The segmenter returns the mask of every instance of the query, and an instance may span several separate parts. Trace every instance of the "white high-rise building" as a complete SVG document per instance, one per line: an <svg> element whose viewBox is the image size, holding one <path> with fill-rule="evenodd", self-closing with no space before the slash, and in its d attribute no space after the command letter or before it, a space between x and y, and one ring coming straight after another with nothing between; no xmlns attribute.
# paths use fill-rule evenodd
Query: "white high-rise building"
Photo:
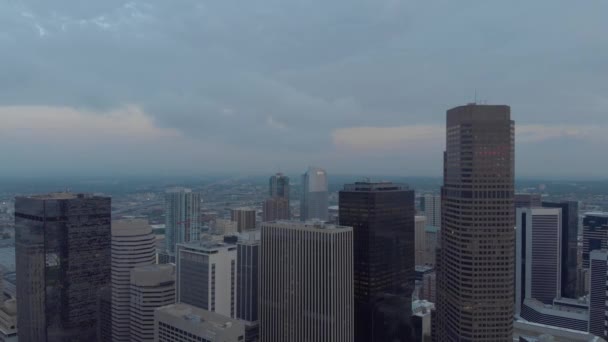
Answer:
<svg viewBox="0 0 608 342"><path fill-rule="evenodd" d="M316 222L310 223L287 221L262 223L261 233L260 284L260 337L263 342L293 342L316 341L352 342L354 337L354 300L353 231L351 227L331 225Z"/></svg>
<svg viewBox="0 0 608 342"><path fill-rule="evenodd" d="M429 262L426 260L427 252L426 233L427 219L425 216L415 216L415 265L424 265Z"/></svg>
<svg viewBox="0 0 608 342"><path fill-rule="evenodd" d="M177 263L177 302L191 305L227 316L232 318L236 317L237 300L236 295L236 280L237 246L223 243L201 241L187 244L178 244L176 257Z"/></svg>
<svg viewBox="0 0 608 342"><path fill-rule="evenodd" d="M112 341L118 342L123 341L127 342L131 341L130 336L130 278L131 270L135 267L145 266L154 264L156 259L155 248L155 237L147 220L135 219L121 220L112 222L112 231L111 250L112 254L111 277L111 286L112 298L111 303Z"/></svg>
<svg viewBox="0 0 608 342"><path fill-rule="evenodd" d="M517 208L516 213L516 299L515 314L520 315L522 307L526 298L534 299L548 305L552 305L554 299L561 297L561 208Z"/></svg>
<svg viewBox="0 0 608 342"><path fill-rule="evenodd" d="M130 290L131 294L130 311L130 341L137 342L154 342L154 311L158 308L175 303L175 266L171 264L164 264L162 265L152 265L134 268L130 273Z"/></svg>
<svg viewBox="0 0 608 342"><path fill-rule="evenodd" d="M435 227L441 227L441 195L434 195L428 194L423 196L424 205L424 209L425 215L427 219L427 225Z"/></svg>
<svg viewBox="0 0 608 342"><path fill-rule="evenodd" d="M327 221L328 217L328 179L326 171L320 168L310 167L305 174L302 175L302 183L300 207L300 218L302 221L306 221L315 219L323 221Z"/></svg>
<svg viewBox="0 0 608 342"><path fill-rule="evenodd" d="M201 216L200 211L201 195L191 191L193 190L180 187L167 190L165 194L166 234L166 248L171 256L175 251L175 245L179 243L184 243L199 240L201 227Z"/></svg>

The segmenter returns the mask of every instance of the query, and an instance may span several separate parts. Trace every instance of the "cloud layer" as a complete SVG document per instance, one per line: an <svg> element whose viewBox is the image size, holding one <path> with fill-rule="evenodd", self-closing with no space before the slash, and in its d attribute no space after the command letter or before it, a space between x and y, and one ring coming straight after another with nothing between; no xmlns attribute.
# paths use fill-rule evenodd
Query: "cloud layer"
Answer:
<svg viewBox="0 0 608 342"><path fill-rule="evenodd" d="M574 146L590 153L601 151L600 128L608 126L608 64L608 24L604 18L608 5L600 0L576 4L563 0L490 2L478 0L425 2L401 0L280 1L188 0L172 1L150 0L86 2L73 0L41 1L3 1L0 10L0 118L5 128L0 138L0 152L11 153L6 147L28 137L28 155L35 159L38 144L60 141L67 126L73 134L104 144L100 134L106 127L119 133L110 139L137 146L138 159L129 158L125 149L92 152L101 164L136 170L141 164L149 168L170 159L177 165L169 170L270 172L278 166L290 171L304 169L309 163L326 166L331 172L362 173L367 172L441 174L441 147L426 149L444 138L440 128L447 108L473 100L476 92L479 101L511 104L523 147L517 163L520 174L541 175L547 171L531 162L555 149ZM562 157L558 173L588 175ZM36 166L24 159L5 167L5 174ZM53 157L65 165L75 151L66 146ZM13 128L17 118L29 114L25 127ZM130 133L150 139L147 144L127 139ZM48 126L46 133L24 134ZM408 168L412 160L418 161L415 169Z"/></svg>

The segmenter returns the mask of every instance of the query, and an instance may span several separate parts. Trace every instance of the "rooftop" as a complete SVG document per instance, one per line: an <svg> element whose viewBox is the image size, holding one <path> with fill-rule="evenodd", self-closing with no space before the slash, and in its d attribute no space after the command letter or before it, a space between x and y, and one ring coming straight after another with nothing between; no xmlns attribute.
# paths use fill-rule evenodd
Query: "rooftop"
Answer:
<svg viewBox="0 0 608 342"><path fill-rule="evenodd" d="M323 221L317 220L312 220L304 222L299 221L283 220L278 221L270 222L263 223L262 226L269 225L279 225L283 228L300 229L318 230L331 231L348 230L352 230L352 228L347 226L343 226L334 224L330 224Z"/></svg>
<svg viewBox="0 0 608 342"><path fill-rule="evenodd" d="M86 193L82 193L60 192L54 192L56 193L40 194L33 195L27 196L22 196L22 198L27 198L41 200L64 200L80 198L85 198L104 197L102 196L98 196L94 194Z"/></svg>
<svg viewBox="0 0 608 342"><path fill-rule="evenodd" d="M552 314L559 315L559 313L571 313L581 315L588 315L589 313L588 309L576 308L571 306L561 305L553 305L545 304L535 299L529 298L525 298L524 304L530 307L538 310L542 310Z"/></svg>
<svg viewBox="0 0 608 342"><path fill-rule="evenodd" d="M172 316L192 325L206 326L207 329L211 328L217 332L228 330L238 326L243 326L247 324L246 322L234 319L209 311L186 304L179 303L162 307L157 309L157 313Z"/></svg>
<svg viewBox="0 0 608 342"><path fill-rule="evenodd" d="M387 182L370 182L367 181L363 182L357 182L350 184L344 184L344 191L359 191L363 192L368 191L398 191L409 190L409 188L406 184Z"/></svg>
<svg viewBox="0 0 608 342"><path fill-rule="evenodd" d="M587 216L593 216L597 217L608 218L608 212L588 212L584 214L585 218Z"/></svg>
<svg viewBox="0 0 608 342"><path fill-rule="evenodd" d="M181 243L176 245L182 248L199 251L210 252L215 252L223 250L236 250L236 246L231 244L226 244L226 243L208 240L203 240L187 243Z"/></svg>

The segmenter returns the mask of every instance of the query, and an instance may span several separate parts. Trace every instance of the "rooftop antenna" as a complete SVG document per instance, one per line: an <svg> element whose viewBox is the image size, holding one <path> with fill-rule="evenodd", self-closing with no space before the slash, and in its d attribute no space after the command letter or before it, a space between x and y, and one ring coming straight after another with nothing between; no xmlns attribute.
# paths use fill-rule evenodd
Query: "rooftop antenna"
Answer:
<svg viewBox="0 0 608 342"><path fill-rule="evenodd" d="M477 90L475 87L474 96L474 104L477 104Z"/></svg>

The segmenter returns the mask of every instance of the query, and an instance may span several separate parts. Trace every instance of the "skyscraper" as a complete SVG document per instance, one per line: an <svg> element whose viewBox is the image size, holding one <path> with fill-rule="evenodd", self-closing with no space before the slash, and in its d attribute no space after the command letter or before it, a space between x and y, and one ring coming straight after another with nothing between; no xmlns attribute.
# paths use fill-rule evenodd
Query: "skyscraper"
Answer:
<svg viewBox="0 0 608 342"><path fill-rule="evenodd" d="M447 115L446 150L444 154L444 185L442 189L442 227L440 257L437 277L438 285L438 341L504 341L511 341L513 335L515 256L514 211L514 123L510 117L510 107L501 105L484 105L470 104L448 110Z"/></svg>
<svg viewBox="0 0 608 342"><path fill-rule="evenodd" d="M270 177L269 184L269 197L275 197L286 198L289 203L290 195L290 190L289 177L288 177L281 173L278 173Z"/></svg>
<svg viewBox="0 0 608 342"><path fill-rule="evenodd" d="M428 194L423 196L424 209L425 215L427 219L427 225L435 227L441 227L441 195L434 195Z"/></svg>
<svg viewBox="0 0 608 342"><path fill-rule="evenodd" d="M306 221L315 219L323 221L327 221L328 217L328 180L326 171L322 169L313 167L309 167L306 173L302 177L302 184L300 206L300 218L302 221Z"/></svg>
<svg viewBox="0 0 608 342"><path fill-rule="evenodd" d="M259 269L260 235L259 230L241 234L237 246L237 314L236 318L251 322L256 322L258 321Z"/></svg>
<svg viewBox="0 0 608 342"><path fill-rule="evenodd" d="M288 220L290 217L290 213L289 200L285 198L277 197L272 197L265 200L263 207L262 222L266 222L280 220Z"/></svg>
<svg viewBox="0 0 608 342"><path fill-rule="evenodd" d="M557 208L517 208L516 251L516 314L520 314L524 299L531 298L537 300L546 305L551 305L555 299L561 297L561 256L562 252L561 245L562 240L561 235L562 230L561 209Z"/></svg>
<svg viewBox="0 0 608 342"><path fill-rule="evenodd" d="M589 332L604 339L608 339L607 326L608 309L606 305L607 299L607 292L608 282L607 278L608 266L608 250L604 249L595 249L590 252L589 265L590 263L590 281L589 304Z"/></svg>
<svg viewBox="0 0 608 342"><path fill-rule="evenodd" d="M166 234L166 248L170 255L175 254L175 244L199 240L201 227L201 218L200 209L201 197L199 193L191 192L193 190L179 187L167 190L165 194Z"/></svg>
<svg viewBox="0 0 608 342"><path fill-rule="evenodd" d="M590 255L591 251L601 249L608 249L608 213L598 212L592 212L590 213L586 213L583 220L583 254L582 252L583 260L583 268L588 269L590 266Z"/></svg>
<svg viewBox="0 0 608 342"><path fill-rule="evenodd" d="M112 339L113 342L127 341L132 341L129 334L130 328L130 308L131 304L130 275L131 271L134 267L150 265L154 264L156 260L155 239L152 229L147 220L137 219L128 219L126 220L117 220L112 222L112 272L111 279L112 299L111 303Z"/></svg>
<svg viewBox="0 0 608 342"><path fill-rule="evenodd" d="M578 202L572 201L564 201L562 202L543 202L542 206L546 208L560 208L562 216L561 247L562 252L561 269L561 295L568 298L576 298L578 258L578 237L579 227Z"/></svg>
<svg viewBox="0 0 608 342"><path fill-rule="evenodd" d="M542 206L541 194L518 193L519 194L515 194L514 201L515 208L537 208Z"/></svg>
<svg viewBox="0 0 608 342"><path fill-rule="evenodd" d="M261 342L293 342L316 341L353 342L353 228L319 223L304 223L289 221L263 223L261 228L261 257L260 304Z"/></svg>
<svg viewBox="0 0 608 342"><path fill-rule="evenodd" d="M15 215L19 341L57 341L96 340L97 326L98 293L101 288L109 285L111 264L111 198L85 194L55 193L51 194L16 198Z"/></svg>
<svg viewBox="0 0 608 342"><path fill-rule="evenodd" d="M175 303L175 266L171 264L165 264L163 265L151 265L133 268L130 273L130 297L131 301L130 310L130 341L137 342L154 342L154 311L158 308Z"/></svg>
<svg viewBox="0 0 608 342"><path fill-rule="evenodd" d="M339 217L341 225L353 227L354 236L355 322L355 341L360 342L383 341L409 341L412 332L409 324L411 315L411 299L415 284L415 198L414 191L401 184L385 183L359 182L354 184L347 184L339 194Z"/></svg>
<svg viewBox="0 0 608 342"><path fill-rule="evenodd" d="M231 220L237 224L237 228L238 232L243 232L247 230L255 230L256 226L256 218L257 214L255 209L249 208L243 207L245 208L237 208L231 210Z"/></svg>
<svg viewBox="0 0 608 342"><path fill-rule="evenodd" d="M427 262L426 257L427 255L426 250L427 252L426 234L427 220L426 216L415 216L415 265L425 265Z"/></svg>
<svg viewBox="0 0 608 342"><path fill-rule="evenodd" d="M236 276L237 246L212 242L201 241L187 244L178 244L176 259L177 259L177 302L192 305L210 311L218 313L235 319L237 306L236 289Z"/></svg>

